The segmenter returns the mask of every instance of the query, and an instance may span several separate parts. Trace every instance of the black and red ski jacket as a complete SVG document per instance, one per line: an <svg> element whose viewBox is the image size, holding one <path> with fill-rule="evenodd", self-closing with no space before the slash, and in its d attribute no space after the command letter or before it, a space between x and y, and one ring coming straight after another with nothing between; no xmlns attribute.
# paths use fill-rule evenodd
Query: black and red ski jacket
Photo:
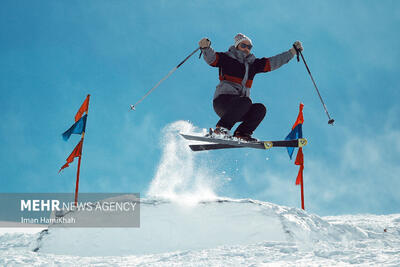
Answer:
<svg viewBox="0 0 400 267"><path fill-rule="evenodd" d="M215 52L211 47L204 49L202 49L205 61L211 66L219 68L219 78L220 82L217 86L214 96L214 99L223 94L229 94L245 96L249 97L252 84L254 77L257 73L268 72L276 69L290 61L293 57L293 55L290 51L284 52L273 57L265 58L257 58L252 54L247 55L233 46L226 52Z"/></svg>

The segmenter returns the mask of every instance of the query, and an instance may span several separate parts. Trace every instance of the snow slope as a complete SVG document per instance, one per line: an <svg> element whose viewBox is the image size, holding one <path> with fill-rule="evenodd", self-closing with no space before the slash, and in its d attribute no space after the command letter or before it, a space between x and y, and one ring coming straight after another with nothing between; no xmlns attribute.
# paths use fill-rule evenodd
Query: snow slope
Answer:
<svg viewBox="0 0 400 267"><path fill-rule="evenodd" d="M360 266L373 265L400 266L400 214L382 216L372 215L354 215L326 217L322 218L307 213L301 210L248 199L237 200L231 199L220 199L216 201L201 202L196 205L187 206L177 203L165 201L148 200L141 203L142 223L141 228L51 228L41 233L0 233L0 265L45 265L55 263L59 265L127 265L163 266L175 265L214 266L228 265L232 266L273 263L279 266L296 266L343 265L355 264ZM38 247L38 252L32 252Z"/></svg>
<svg viewBox="0 0 400 267"><path fill-rule="evenodd" d="M151 254L175 251L180 250L207 249L223 245L246 245L264 241L275 242L287 242L302 243L310 247L318 240L333 241L341 241L346 239L357 240L364 238L368 235L357 227L330 224L314 215L310 215L300 210L278 206L268 203L250 200L235 200L221 199L217 201L202 202L194 206L187 206L171 202L146 201L141 204L141 228L117 228L113 229L83 228L76 229L66 228L50 228L42 237L38 245L40 252L84 256L117 256ZM107 218L100 218L101 221Z"/></svg>

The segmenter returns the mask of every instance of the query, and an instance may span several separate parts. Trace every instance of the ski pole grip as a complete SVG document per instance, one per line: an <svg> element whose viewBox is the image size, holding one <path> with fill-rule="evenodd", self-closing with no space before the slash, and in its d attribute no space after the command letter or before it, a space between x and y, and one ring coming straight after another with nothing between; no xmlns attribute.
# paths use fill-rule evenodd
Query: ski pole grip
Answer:
<svg viewBox="0 0 400 267"><path fill-rule="evenodd" d="M201 52L200 51L199 58L200 59L203 53L202 47L199 47ZM208 38L207 40L210 42L208 47L212 46L211 45L211 42ZM204 48L206 48L205 46Z"/></svg>
<svg viewBox="0 0 400 267"><path fill-rule="evenodd" d="M300 60L299 55L299 51L296 47L294 43L293 46L294 50L295 49L297 56L297 60L299 63Z"/></svg>

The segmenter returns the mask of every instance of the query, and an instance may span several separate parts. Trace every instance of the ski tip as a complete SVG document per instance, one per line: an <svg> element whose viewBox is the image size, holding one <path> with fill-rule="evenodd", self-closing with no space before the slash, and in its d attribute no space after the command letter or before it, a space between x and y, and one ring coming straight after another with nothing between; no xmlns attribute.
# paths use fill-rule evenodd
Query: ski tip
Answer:
<svg viewBox="0 0 400 267"><path fill-rule="evenodd" d="M190 149L195 152L199 151L203 151L203 148L201 146L189 145Z"/></svg>
<svg viewBox="0 0 400 267"><path fill-rule="evenodd" d="M298 139L298 147L305 147L303 146L307 145L308 142L307 139L303 138L299 138L301 139Z"/></svg>

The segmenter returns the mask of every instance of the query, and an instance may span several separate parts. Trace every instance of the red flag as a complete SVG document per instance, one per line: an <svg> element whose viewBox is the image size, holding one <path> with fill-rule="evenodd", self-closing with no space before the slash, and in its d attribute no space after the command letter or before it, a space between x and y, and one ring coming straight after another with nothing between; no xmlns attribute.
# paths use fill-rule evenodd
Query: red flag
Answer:
<svg viewBox="0 0 400 267"><path fill-rule="evenodd" d="M303 110L304 104L302 103L300 103L299 112L298 116L295 123L292 128L292 130L296 128L297 125L302 124L303 124L304 120L303 115Z"/></svg>
<svg viewBox="0 0 400 267"><path fill-rule="evenodd" d="M72 163L75 157L80 157L82 153L82 149L83 139L81 139L81 140L71 153L66 160L67 162L67 163L63 165L59 171L60 173L64 168L69 167L69 164Z"/></svg>
<svg viewBox="0 0 400 267"><path fill-rule="evenodd" d="M83 103L75 116L75 122L79 121L84 113L85 112L89 111L88 110L89 105L89 101L90 95L87 95L87 96L84 102Z"/></svg>
<svg viewBox="0 0 400 267"><path fill-rule="evenodd" d="M296 181L296 185L299 185L303 183L303 178L304 160L303 155L302 148L299 148L298 151L295 162L295 165L300 165L300 167Z"/></svg>
<svg viewBox="0 0 400 267"><path fill-rule="evenodd" d="M300 185L301 187L301 205L303 210L305 209L304 204L304 190L303 177L304 163L304 159L302 149L303 148L299 148L295 163L296 165L300 165L300 167L296 181L296 185Z"/></svg>

